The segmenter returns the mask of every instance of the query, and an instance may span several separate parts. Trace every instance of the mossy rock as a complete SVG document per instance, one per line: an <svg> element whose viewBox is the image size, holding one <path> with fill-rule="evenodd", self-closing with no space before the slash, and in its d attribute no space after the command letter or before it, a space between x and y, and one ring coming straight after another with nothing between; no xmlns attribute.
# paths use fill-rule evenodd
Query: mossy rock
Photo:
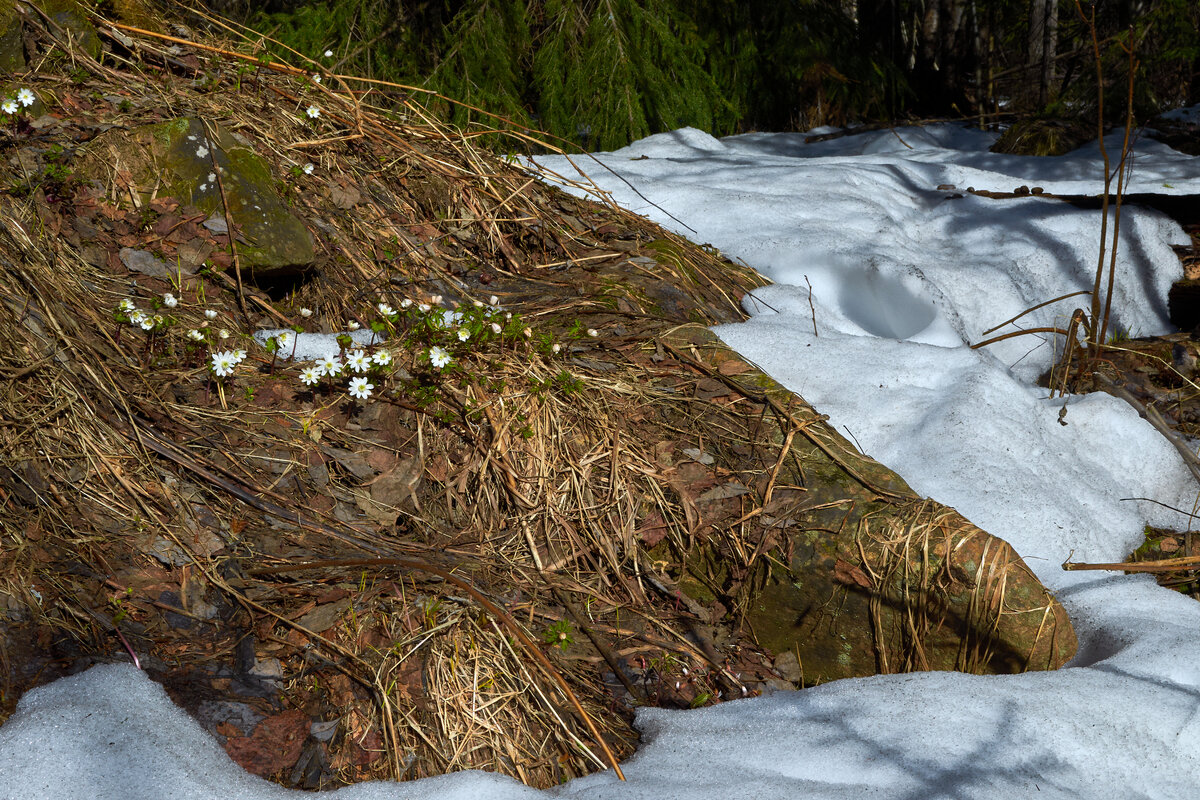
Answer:
<svg viewBox="0 0 1200 800"><path fill-rule="evenodd" d="M20 72L26 70L26 65L22 32L23 28L21 20L16 11L15 3L0 5L0 74Z"/></svg>
<svg viewBox="0 0 1200 800"><path fill-rule="evenodd" d="M96 138L80 162L80 176L108 186L110 181L127 181L142 202L167 195L210 215L225 217L225 204L239 234L237 250L245 278L255 282L304 274L315 259L313 236L301 220L293 215L278 195L270 165L246 143L215 123L204 123L194 118L181 118L124 131L114 129ZM221 175L219 184L214 169L214 158Z"/></svg>
<svg viewBox="0 0 1200 800"><path fill-rule="evenodd" d="M102 44L94 27L88 18L84 6L72 0L35 0L34 4L38 6L65 34L69 35L75 46L95 59L99 59L102 49Z"/></svg>
<svg viewBox="0 0 1200 800"><path fill-rule="evenodd" d="M776 485L803 487L766 505L782 533L765 558L758 578L741 585L743 617L758 643L774 653L795 653L808 685L841 678L918 670L955 670L979 674L999 674L1058 668L1076 652L1076 639L1066 612L1007 543L982 531L952 509L918 496L889 468L861 454L803 400L745 362L704 327L686 326L671 331L672 346L690 351L720 374L733 376L749 397L757 397L790 416L796 429L787 458L778 459ZM680 588L701 603L709 603L713 585L724 578L703 546L687 560L696 580L680 580Z"/></svg>

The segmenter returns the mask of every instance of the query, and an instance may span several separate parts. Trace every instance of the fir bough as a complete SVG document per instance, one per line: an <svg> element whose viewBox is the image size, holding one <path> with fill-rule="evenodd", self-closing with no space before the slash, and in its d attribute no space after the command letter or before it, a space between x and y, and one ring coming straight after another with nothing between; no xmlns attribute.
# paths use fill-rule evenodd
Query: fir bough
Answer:
<svg viewBox="0 0 1200 800"><path fill-rule="evenodd" d="M731 119L733 110L720 97L715 84L702 67L703 53L669 0L592 0L582 3L569 0L474 0L459 12L447 30L445 56L429 82L441 92L518 121L525 121L590 149L614 149L654 132L688 125L712 131L715 126L714 107ZM455 111L455 123L470 121L469 111Z"/></svg>

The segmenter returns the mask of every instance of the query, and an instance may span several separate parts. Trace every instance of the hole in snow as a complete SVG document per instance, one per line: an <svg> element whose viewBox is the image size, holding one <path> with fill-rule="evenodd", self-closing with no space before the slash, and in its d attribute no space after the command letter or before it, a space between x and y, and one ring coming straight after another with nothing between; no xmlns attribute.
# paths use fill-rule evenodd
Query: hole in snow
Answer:
<svg viewBox="0 0 1200 800"><path fill-rule="evenodd" d="M907 339L919 333L930 325L936 317L936 308L931 302L914 294L898 278L881 274L877 270L859 269L848 270L843 276L839 299L843 314L868 333L882 338Z"/></svg>

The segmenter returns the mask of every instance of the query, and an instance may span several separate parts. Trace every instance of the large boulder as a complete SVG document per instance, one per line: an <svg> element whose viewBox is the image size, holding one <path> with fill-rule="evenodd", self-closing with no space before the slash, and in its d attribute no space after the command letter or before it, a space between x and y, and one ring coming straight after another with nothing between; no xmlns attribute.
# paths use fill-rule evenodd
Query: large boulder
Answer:
<svg viewBox="0 0 1200 800"><path fill-rule="evenodd" d="M722 536L698 537L679 588L701 604L713 603L727 586L740 596L744 619L759 644L778 654L794 654L800 671L796 678L809 685L839 678L918 670L955 670L982 674L1058 668L1075 653L1076 640L1066 612L1007 543L981 530L952 509L917 495L890 469L858 452L811 406L745 362L704 327L676 327L664 341L692 356L791 427L758 431L789 451L762 467L777 489L764 491L751 481L746 488L761 496L758 540L765 566L755 578L736 580ZM706 518L719 521L727 493L707 491L692 499L702 530Z"/></svg>
<svg viewBox="0 0 1200 800"><path fill-rule="evenodd" d="M91 142L80 162L80 175L108 187L113 181L123 188L119 196L135 196L141 204L158 197L173 197L211 216L207 226L219 233L227 232L226 204L237 234L237 251L244 275L253 283L300 275L312 265L315 256L313 236L303 222L291 213L278 194L270 165L244 140L215 123L192 118L180 118L124 130L110 129Z"/></svg>

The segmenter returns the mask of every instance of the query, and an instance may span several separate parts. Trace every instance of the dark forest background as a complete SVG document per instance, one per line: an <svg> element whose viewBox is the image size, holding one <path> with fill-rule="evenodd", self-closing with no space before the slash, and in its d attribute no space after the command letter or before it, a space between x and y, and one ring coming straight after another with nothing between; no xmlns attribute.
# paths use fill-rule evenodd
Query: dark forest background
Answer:
<svg viewBox="0 0 1200 800"><path fill-rule="evenodd" d="M1131 48L1135 55L1135 116L1143 122L1162 109L1200 101L1200 2L1194 0L908 0L353 0L217 0L209 5L317 61L323 68L433 89L524 126L545 130L585 149L614 149L648 134L690 125L720 135L751 130L806 130L819 126L935 118L964 118L985 126L1016 122L1033 127L1058 143L1028 145L1035 152L1057 150L1095 130L1099 94L1089 19L1094 19L1102 65L1106 115L1124 121ZM497 123L471 109L434 101L430 109L461 125Z"/></svg>

